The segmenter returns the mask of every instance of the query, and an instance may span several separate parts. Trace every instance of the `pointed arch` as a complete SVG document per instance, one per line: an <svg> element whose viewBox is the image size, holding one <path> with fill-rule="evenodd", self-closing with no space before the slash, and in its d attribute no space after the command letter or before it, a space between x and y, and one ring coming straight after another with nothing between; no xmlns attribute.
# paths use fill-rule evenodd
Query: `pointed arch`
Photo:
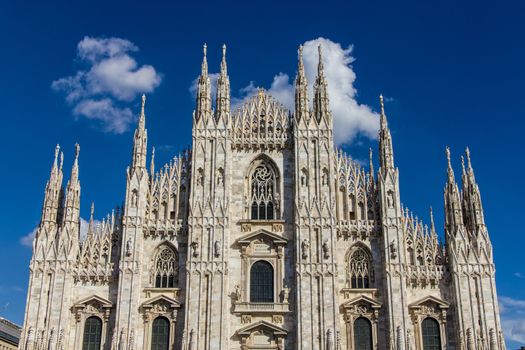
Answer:
<svg viewBox="0 0 525 350"><path fill-rule="evenodd" d="M374 275L372 257L369 249L361 244L356 244L348 250L345 261L346 261L347 283L350 288L371 288L374 281Z"/></svg>
<svg viewBox="0 0 525 350"><path fill-rule="evenodd" d="M280 218L279 210L280 206L281 180L279 168L271 158L264 154L259 154L251 163L248 167L245 178L246 180L246 188L245 186L246 196L250 208L248 215L251 220L272 220Z"/></svg>
<svg viewBox="0 0 525 350"><path fill-rule="evenodd" d="M155 288L175 288L178 284L178 277L179 267L178 254L176 248L168 242L164 242L157 247L154 255L154 259L152 268L153 284Z"/></svg>

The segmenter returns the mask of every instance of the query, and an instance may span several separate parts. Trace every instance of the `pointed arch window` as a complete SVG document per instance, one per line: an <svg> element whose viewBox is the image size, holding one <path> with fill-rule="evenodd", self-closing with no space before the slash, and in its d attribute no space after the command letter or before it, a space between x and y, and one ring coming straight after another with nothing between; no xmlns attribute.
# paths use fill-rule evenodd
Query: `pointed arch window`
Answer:
<svg viewBox="0 0 525 350"><path fill-rule="evenodd" d="M274 302L274 273L272 265L266 261L258 261L253 264L250 273L250 302Z"/></svg>
<svg viewBox="0 0 525 350"><path fill-rule="evenodd" d="M422 332L423 344L423 350L437 350L441 349L440 328L438 321L430 317L428 317L423 320L421 328Z"/></svg>
<svg viewBox="0 0 525 350"><path fill-rule="evenodd" d="M275 218L276 176L273 170L266 164L261 164L256 167L251 176L251 219L256 220L272 220Z"/></svg>
<svg viewBox="0 0 525 350"><path fill-rule="evenodd" d="M348 266L348 275L350 282L351 288L370 288L371 277L373 277L372 272L372 266L370 256L364 249L360 247L356 247L351 254L349 259Z"/></svg>
<svg viewBox="0 0 525 350"><path fill-rule="evenodd" d="M166 246L162 246L157 254L154 265L155 288L174 288L178 283L178 260L177 253L170 247Z"/></svg>
<svg viewBox="0 0 525 350"><path fill-rule="evenodd" d="M358 317L354 322L354 328L353 326L354 334L354 350L372 350L372 329L370 321L364 317Z"/></svg>
<svg viewBox="0 0 525 350"><path fill-rule="evenodd" d="M152 327L151 350L169 350L170 326L170 322L167 318L163 317L157 317L153 322Z"/></svg>
<svg viewBox="0 0 525 350"><path fill-rule="evenodd" d="M83 343L82 350L100 350L101 343L102 327L102 320L96 316L92 316L87 318L85 322L83 339Z"/></svg>

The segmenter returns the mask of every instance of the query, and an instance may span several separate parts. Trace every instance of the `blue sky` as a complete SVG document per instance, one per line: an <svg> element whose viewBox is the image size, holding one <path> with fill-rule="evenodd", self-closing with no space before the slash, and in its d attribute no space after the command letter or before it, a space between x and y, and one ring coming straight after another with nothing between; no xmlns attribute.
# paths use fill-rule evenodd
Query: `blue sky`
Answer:
<svg viewBox="0 0 525 350"><path fill-rule="evenodd" d="M485 215L494 248L498 288L509 347L525 345L525 269L522 258L525 242L521 222L525 192L522 180L525 118L523 111L524 96L525 27L522 20L525 5L518 1L327 1L291 3L268 0L264 2L149 2L59 2L3 1L0 5L0 87L2 122L0 183L4 185L0 207L2 230L0 237L0 316L22 323L31 250L20 242L39 222L43 193L56 143L60 143L65 153L66 177L72 162L75 142L81 143L80 174L82 189L82 217L88 217L90 203L95 200L96 218L101 218L124 199L125 169L130 160L133 120L140 106L139 90L148 91L147 122L150 145L156 146L158 166L191 143L191 114L195 103L189 88L200 70L203 42L207 42L210 72L218 72L222 43L227 43L228 67L234 97L241 99L253 87L275 88L286 100L286 76L295 77L298 45L321 37L345 58L353 57L350 69L334 63L349 81L350 104L356 102L365 118L374 118L380 92L387 96L387 112L393 135L396 165L400 168L402 202L428 223L428 207L433 205L438 225L442 230L443 190L446 166L444 147L450 145L456 172L460 170L459 156L469 145L484 204ZM96 77L84 76L82 98L66 100L67 93L53 82L88 71L105 59L88 51L83 55L76 47L86 37L96 40L115 38L126 40L127 49L120 48L121 57L128 57L129 71L142 74L107 75L102 69ZM366 160L369 147L377 148L376 140L369 137L373 124L344 124L344 148L358 160ZM82 101L105 100L113 108L103 121L87 117L93 114ZM124 85L114 84L121 75L132 79Z"/></svg>

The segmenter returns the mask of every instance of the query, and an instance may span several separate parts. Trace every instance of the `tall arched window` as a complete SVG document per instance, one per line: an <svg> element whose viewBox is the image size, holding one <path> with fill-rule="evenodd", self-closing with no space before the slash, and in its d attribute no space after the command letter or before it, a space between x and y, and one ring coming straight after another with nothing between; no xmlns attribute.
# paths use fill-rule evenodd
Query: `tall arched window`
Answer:
<svg viewBox="0 0 525 350"><path fill-rule="evenodd" d="M275 217L274 209L274 204L276 188L276 177L272 169L267 164L261 164L256 167L251 176L251 219L256 220L273 220Z"/></svg>
<svg viewBox="0 0 525 350"><path fill-rule="evenodd" d="M437 350L441 349L440 329L439 324L434 318L428 317L423 320L421 330L422 328L423 348L425 350Z"/></svg>
<svg viewBox="0 0 525 350"><path fill-rule="evenodd" d="M94 316L88 317L85 322L82 350L100 350L101 346L102 322L100 318Z"/></svg>
<svg viewBox="0 0 525 350"><path fill-rule="evenodd" d="M356 247L349 258L348 273L351 288L370 288L371 275L371 271L372 267L369 255L364 249L360 247Z"/></svg>
<svg viewBox="0 0 525 350"><path fill-rule="evenodd" d="M250 302L274 302L274 287L273 268L271 264L265 261L258 261L252 265L250 273Z"/></svg>
<svg viewBox="0 0 525 350"><path fill-rule="evenodd" d="M169 320L164 317L157 317L153 322L152 327L151 350L169 350L170 326Z"/></svg>
<svg viewBox="0 0 525 350"><path fill-rule="evenodd" d="M358 317L354 322L354 350L372 350L372 337L371 324L369 320L363 317Z"/></svg>
<svg viewBox="0 0 525 350"><path fill-rule="evenodd" d="M176 252L168 246L162 246L159 251L155 260L154 266L155 288L173 288L177 285L178 281L178 258Z"/></svg>

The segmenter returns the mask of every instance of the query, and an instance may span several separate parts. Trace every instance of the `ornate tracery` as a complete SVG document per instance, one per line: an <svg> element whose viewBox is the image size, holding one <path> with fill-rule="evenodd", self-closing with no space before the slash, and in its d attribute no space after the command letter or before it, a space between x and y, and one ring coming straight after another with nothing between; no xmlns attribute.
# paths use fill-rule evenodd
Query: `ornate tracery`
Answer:
<svg viewBox="0 0 525 350"><path fill-rule="evenodd" d="M354 247L353 251L349 255L347 271L347 275L349 286L352 288L370 288L370 285L373 278L373 273L370 256L362 247Z"/></svg>
<svg viewBox="0 0 525 350"><path fill-rule="evenodd" d="M256 220L271 220L275 219L275 210L276 176L272 169L266 164L261 164L256 167L251 176L251 219Z"/></svg>
<svg viewBox="0 0 525 350"><path fill-rule="evenodd" d="M156 288L173 288L177 285L178 281L178 258L176 252L171 248L167 246L162 246L157 254L154 264L154 269L153 273Z"/></svg>

